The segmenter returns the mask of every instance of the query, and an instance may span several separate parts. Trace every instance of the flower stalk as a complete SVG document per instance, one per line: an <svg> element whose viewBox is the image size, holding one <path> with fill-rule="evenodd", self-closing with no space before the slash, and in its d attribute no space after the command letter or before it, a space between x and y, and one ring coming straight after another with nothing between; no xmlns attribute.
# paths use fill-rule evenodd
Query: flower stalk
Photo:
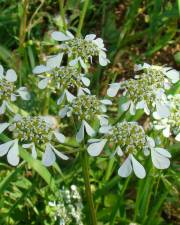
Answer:
<svg viewBox="0 0 180 225"><path fill-rule="evenodd" d="M77 35L75 36L79 37L80 36L84 21L84 20L88 6L89 2L89 0L85 0L84 3L82 11L80 15L80 19L77 31Z"/></svg>
<svg viewBox="0 0 180 225"><path fill-rule="evenodd" d="M92 225L97 225L96 212L94 206L93 198L90 185L89 170L88 158L87 153L85 149L83 149L83 150L80 154L81 158L81 162L83 173L84 180L85 184L85 191L88 205L90 217L90 221L89 224Z"/></svg>

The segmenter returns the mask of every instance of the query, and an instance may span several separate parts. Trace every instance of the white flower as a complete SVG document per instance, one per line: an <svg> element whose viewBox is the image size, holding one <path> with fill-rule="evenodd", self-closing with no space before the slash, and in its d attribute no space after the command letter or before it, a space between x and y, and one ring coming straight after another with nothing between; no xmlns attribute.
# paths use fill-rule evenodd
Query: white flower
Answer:
<svg viewBox="0 0 180 225"><path fill-rule="evenodd" d="M80 95L72 100L71 104L67 105L59 111L59 114L61 118L65 117L66 116L70 117L72 115L76 118L79 123L80 121L80 126L79 130L76 135L76 140L80 143L84 138L84 132L86 131L87 134L91 137L95 135L95 131L94 130L89 124L91 122L95 119L99 120L101 125L108 124L107 116L103 114L106 112L106 105L111 105L112 103L111 101L106 99L102 100L98 100L95 95Z"/></svg>
<svg viewBox="0 0 180 225"><path fill-rule="evenodd" d="M154 128L158 130L162 130L163 135L168 138L169 137L172 135L176 136L175 137L175 140L180 141L180 94L177 94L173 96L168 96L168 98L170 109L170 113L167 118L162 118L158 115L160 114L156 112L155 111L153 115L156 120L155 122L154 120Z"/></svg>
<svg viewBox="0 0 180 225"><path fill-rule="evenodd" d="M147 137L142 127L135 122L128 122L124 121L113 126L107 125L100 128L99 132L105 134L101 139L89 139L89 145L87 149L88 153L92 156L99 156L107 144L109 144L113 150L112 156L117 155L125 159L118 171L119 176L126 177L130 175L133 170L137 177L141 179L145 177L146 173L144 167L136 160L135 156L144 156L142 155L148 156L150 150L153 163L157 168L162 169L168 168L170 163L169 159L170 155L165 149L155 147L154 139Z"/></svg>
<svg viewBox="0 0 180 225"><path fill-rule="evenodd" d="M57 220L60 219L59 224L63 225L68 224L76 224L83 225L82 218L82 212L83 206L81 197L76 186L75 185L71 185L70 189L63 187L57 193L55 200L53 201L48 202L48 212L50 212L52 216L54 213L54 217L56 221ZM52 196L51 200L53 198Z"/></svg>
<svg viewBox="0 0 180 225"><path fill-rule="evenodd" d="M52 57L47 60L47 64L46 66L42 65L35 67L33 71L34 74L38 74L41 79L38 84L39 89L45 89L47 86L56 92L56 90L61 91L61 95L57 102L59 104L63 103L62 102L66 96L67 101L70 102L76 97L70 92L75 89L78 95L86 94L86 93L90 94L90 92L88 88L87 88L90 84L90 80L83 74L79 72L79 71L76 67L70 66L60 66L60 63L62 58L62 54L58 54L60 55L54 56Z"/></svg>
<svg viewBox="0 0 180 225"><path fill-rule="evenodd" d="M0 156L3 156L7 154L7 159L10 164L14 166L18 165L19 161L19 148L18 144L21 144L23 148L27 148L31 149L32 157L36 159L37 157L37 150L39 146L45 146L45 151L43 155L42 161L45 166L51 166L55 161L56 155L65 160L69 159L67 156L60 152L55 148L51 142L55 138L60 143L64 143L65 139L64 135L59 132L55 130L46 122L45 118L37 116L35 117L26 117L16 116L11 123L0 123L0 134L7 128L12 132L15 139L0 145Z"/></svg>
<svg viewBox="0 0 180 225"><path fill-rule="evenodd" d="M126 97L127 101L121 106L124 111L130 110L130 114L134 115L137 109L143 109L146 114L148 115L152 112L156 111L158 115L162 118L168 117L170 113L170 109L166 94L165 92L167 88L169 88L171 83L176 81L177 82L179 78L171 76L171 80L169 75L170 71L167 72L167 69L155 66L151 66L147 64L142 65L136 65L135 71L143 70L141 74L135 76L135 79L130 79L120 83L112 83L108 89L107 93L109 97L114 97L120 89L124 89L123 95ZM179 74L174 72L173 72L173 74ZM168 77L167 75L168 72Z"/></svg>
<svg viewBox="0 0 180 225"><path fill-rule="evenodd" d="M56 31L52 33L52 38L57 41L64 41L66 42L59 47L64 51L64 52L68 54L69 58L73 59L68 63L72 66L76 65L79 62L82 67L86 70L87 68L86 63L90 60L92 63L92 57L97 56L99 57L99 64L103 66L106 66L109 62L106 55L106 49L104 46L103 40L101 38L97 38L96 40L96 36L97 35L93 34L86 35L84 39L75 37L68 31L66 31L66 33Z"/></svg>
<svg viewBox="0 0 180 225"><path fill-rule="evenodd" d="M135 174L135 175L140 178L144 178L146 174L144 167L137 161L133 155L136 154L138 150L143 150L146 146L146 137L143 128L137 125L137 123L133 122L127 122L125 121L112 126L109 125L103 126L98 130L106 135L101 139L91 139L89 140L89 144L90 144L87 150L90 155L93 156L98 156L102 151L106 144L109 143L114 146L113 147L114 151L112 154L113 156L117 154L118 156L123 157L127 157L123 164L121 166L118 171L118 174L123 177L128 177L131 173L133 169Z"/></svg>
<svg viewBox="0 0 180 225"><path fill-rule="evenodd" d="M167 78L171 80L172 83L175 83L179 81L180 79L180 75L178 71L174 69L170 68L172 67L167 67L152 65L145 63L143 64L135 65L135 66L134 70L137 71L139 71L145 69L150 69L159 71L163 73Z"/></svg>
<svg viewBox="0 0 180 225"><path fill-rule="evenodd" d="M30 98L30 96L26 88L24 87L20 87L20 88L16 90L16 88L14 82L16 82L17 78L16 72L12 69L7 70L6 74L4 76L4 70L2 66L0 64L0 105L0 114L4 114L6 110L7 109L13 112L13 110L10 105L10 102L16 101L17 96L19 96L24 100L29 100Z"/></svg>

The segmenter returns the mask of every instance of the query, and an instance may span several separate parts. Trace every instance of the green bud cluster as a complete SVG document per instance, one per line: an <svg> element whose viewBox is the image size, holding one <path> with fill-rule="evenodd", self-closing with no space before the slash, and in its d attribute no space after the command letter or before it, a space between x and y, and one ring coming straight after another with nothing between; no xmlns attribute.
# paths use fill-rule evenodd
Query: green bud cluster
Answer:
<svg viewBox="0 0 180 225"><path fill-rule="evenodd" d="M137 76L137 79L130 79L124 82L123 81L122 87L125 88L127 95L128 99L132 100L135 104L143 100L146 101L147 105L150 107L156 98L156 90L160 89L160 88L164 89L164 84L165 78L164 80L164 75L162 72L162 71L155 69L149 68L145 70L143 74Z"/></svg>
<svg viewBox="0 0 180 225"><path fill-rule="evenodd" d="M102 114L101 109L101 104L99 100L97 99L95 95L82 95L78 97L73 100L71 108L72 108L72 112L76 117L77 115L78 120L85 120L89 121L94 120L95 116L101 114Z"/></svg>
<svg viewBox="0 0 180 225"><path fill-rule="evenodd" d="M54 68L50 73L50 74L47 73L47 76L50 75L51 78L52 76L51 86L56 88L59 89L60 87L64 89L73 88L77 87L78 88L83 86L83 84L81 80L81 76L82 76L79 71L75 67L67 66L63 66L58 68L59 67Z"/></svg>
<svg viewBox="0 0 180 225"><path fill-rule="evenodd" d="M23 142L31 143L32 142L36 144L42 144L48 142L51 138L52 132L51 132L52 130L49 124L44 121L41 117L37 116L33 117L24 117L17 121L13 123L12 127L11 125L11 130L13 130L14 136L19 140Z"/></svg>
<svg viewBox="0 0 180 225"><path fill-rule="evenodd" d="M108 134L106 134L106 139L107 137L108 141L114 145L118 146L124 150L129 154L130 153L136 154L138 150L141 150L146 147L146 136L143 128L136 123L134 122L128 122L124 121L122 122L117 124L113 126Z"/></svg>
<svg viewBox="0 0 180 225"><path fill-rule="evenodd" d="M12 94L13 94L15 90L15 86L12 82L8 82L7 80L3 78L4 79L0 79L0 99L3 100L8 100L10 99Z"/></svg>
<svg viewBox="0 0 180 225"><path fill-rule="evenodd" d="M81 38L75 38L70 40L66 42L65 41L65 45L63 45L63 50L69 54L73 55L71 56L79 57L79 56L86 60L91 56L97 56L99 55L99 51L97 45L91 41L86 40Z"/></svg>

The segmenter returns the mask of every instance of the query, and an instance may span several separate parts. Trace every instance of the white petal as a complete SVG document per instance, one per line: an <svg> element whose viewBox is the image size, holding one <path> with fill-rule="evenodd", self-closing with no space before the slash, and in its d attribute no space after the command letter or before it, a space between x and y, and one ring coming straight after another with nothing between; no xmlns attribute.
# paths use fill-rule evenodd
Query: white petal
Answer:
<svg viewBox="0 0 180 225"><path fill-rule="evenodd" d="M72 60L69 62L70 67L71 66L73 66L77 65L77 64L79 60L80 59L76 58Z"/></svg>
<svg viewBox="0 0 180 225"><path fill-rule="evenodd" d="M128 110L131 103L131 101L129 101L123 104L122 105L121 107L123 111L127 111Z"/></svg>
<svg viewBox="0 0 180 225"><path fill-rule="evenodd" d="M0 115L5 113L7 104L6 103L4 100L2 104L0 107Z"/></svg>
<svg viewBox="0 0 180 225"><path fill-rule="evenodd" d="M50 79L49 78L46 78L42 79L40 82L39 80L38 87L40 89L45 89L47 86Z"/></svg>
<svg viewBox="0 0 180 225"><path fill-rule="evenodd" d="M117 146L116 150L115 151L118 155L119 156L123 156L123 152L121 148L119 147L121 146Z"/></svg>
<svg viewBox="0 0 180 225"><path fill-rule="evenodd" d="M14 101L16 101L17 97L16 95L12 93L11 95L11 99L12 103ZM18 91L18 90L17 89L17 91Z"/></svg>
<svg viewBox="0 0 180 225"><path fill-rule="evenodd" d="M21 120L22 118L23 117L19 114L16 114L13 119L16 123L17 122Z"/></svg>
<svg viewBox="0 0 180 225"><path fill-rule="evenodd" d="M150 148L154 148L155 147L155 143L153 139L153 138L147 136L146 138L148 143L148 145Z"/></svg>
<svg viewBox="0 0 180 225"><path fill-rule="evenodd" d="M168 158L171 158L171 155L166 149L162 148L155 148L155 151L164 156Z"/></svg>
<svg viewBox="0 0 180 225"><path fill-rule="evenodd" d="M55 68L60 66L63 56L63 53L59 53L59 54L49 57L47 61L47 67L51 68Z"/></svg>
<svg viewBox="0 0 180 225"><path fill-rule="evenodd" d="M85 121L83 121L85 128L87 134L92 137L93 136L95 135L95 132L93 128Z"/></svg>
<svg viewBox="0 0 180 225"><path fill-rule="evenodd" d="M94 143L100 142L101 140L102 139L98 139L92 138L88 140L88 142L89 144Z"/></svg>
<svg viewBox="0 0 180 225"><path fill-rule="evenodd" d="M102 151L107 141L106 139L103 139L98 142L90 144L88 148L87 149L88 153L92 156L98 156Z"/></svg>
<svg viewBox="0 0 180 225"><path fill-rule="evenodd" d="M73 39L74 37L74 36L71 32L67 30L66 33L67 35Z"/></svg>
<svg viewBox="0 0 180 225"><path fill-rule="evenodd" d="M145 102L144 101L144 100L141 101L136 104L136 109L144 109Z"/></svg>
<svg viewBox="0 0 180 225"><path fill-rule="evenodd" d="M79 88L78 91L77 97L78 96L85 95L84 90L83 88Z"/></svg>
<svg viewBox="0 0 180 225"><path fill-rule="evenodd" d="M56 131L54 131L54 134L56 138L60 143L64 143L65 141L65 136L62 134Z"/></svg>
<svg viewBox="0 0 180 225"><path fill-rule="evenodd" d="M157 149L151 149L151 154L153 165L158 169L167 169L170 165L170 160L166 157L160 154L158 154L160 153L155 150Z"/></svg>
<svg viewBox="0 0 180 225"><path fill-rule="evenodd" d="M15 71L13 69L9 69L8 71L7 69L6 76L5 77L7 81L11 82L15 82L17 80L17 76Z"/></svg>
<svg viewBox="0 0 180 225"><path fill-rule="evenodd" d="M133 102L131 102L130 107L130 113L131 115L135 115L136 110L135 106Z"/></svg>
<svg viewBox="0 0 180 225"><path fill-rule="evenodd" d="M136 109L143 109L148 116L150 113L150 111L148 107L146 102L143 100L139 102L136 104Z"/></svg>
<svg viewBox="0 0 180 225"><path fill-rule="evenodd" d="M123 163L118 170L118 175L122 177L127 177L131 174L132 170L132 168L130 156L128 156L128 157Z"/></svg>
<svg viewBox="0 0 180 225"><path fill-rule="evenodd" d="M42 73L51 71L51 68L44 65L38 65L40 66L36 66L33 70L33 73L36 74L41 74Z"/></svg>
<svg viewBox="0 0 180 225"><path fill-rule="evenodd" d="M153 112L153 115L154 119L158 120L162 119L161 118L157 112Z"/></svg>
<svg viewBox="0 0 180 225"><path fill-rule="evenodd" d="M9 141L0 145L0 157L3 156L7 153L14 142L15 141Z"/></svg>
<svg viewBox="0 0 180 225"><path fill-rule="evenodd" d="M57 150L51 145L52 149L53 149L57 156L64 160L68 160L69 158L69 157L62 153Z"/></svg>
<svg viewBox="0 0 180 225"><path fill-rule="evenodd" d="M0 78L4 77L3 76L4 70L2 65L0 65Z"/></svg>
<svg viewBox="0 0 180 225"><path fill-rule="evenodd" d="M83 59L80 57L79 56L79 61L82 67L85 71L87 70L87 66Z"/></svg>
<svg viewBox="0 0 180 225"><path fill-rule="evenodd" d="M168 106L168 105L157 102L156 105L157 113L161 118L165 118L169 116L170 114L170 110Z"/></svg>
<svg viewBox="0 0 180 225"><path fill-rule="evenodd" d="M132 166L135 174L138 178L142 179L146 176L146 172L143 166L136 160L132 154L131 155Z"/></svg>
<svg viewBox="0 0 180 225"><path fill-rule="evenodd" d="M101 133L105 134L109 132L112 127L109 125L110 126L105 125L101 127L100 126L99 133Z"/></svg>
<svg viewBox="0 0 180 225"><path fill-rule="evenodd" d="M53 165L56 159L55 153L53 151L50 144L48 144L50 143L46 144L46 148L44 153L42 159L43 164L48 167L52 165L52 163Z"/></svg>
<svg viewBox="0 0 180 225"><path fill-rule="evenodd" d="M16 140L15 139L14 143L10 149L7 155L7 159L8 163L14 166L18 165L19 163L20 158L19 160L19 154L18 141Z"/></svg>
<svg viewBox="0 0 180 225"><path fill-rule="evenodd" d="M75 98L75 96L71 94L68 90L65 90L66 98L67 96L67 101L71 103Z"/></svg>
<svg viewBox="0 0 180 225"><path fill-rule="evenodd" d="M37 157L37 154L34 143L30 143L28 144L23 144L22 147L26 149L27 148L31 148L32 154L31 154L34 159L38 158Z"/></svg>
<svg viewBox="0 0 180 225"><path fill-rule="evenodd" d="M0 123L0 134L11 124L8 123Z"/></svg>
<svg viewBox="0 0 180 225"><path fill-rule="evenodd" d="M180 141L180 132L175 138L176 141Z"/></svg>
<svg viewBox="0 0 180 225"><path fill-rule="evenodd" d="M102 66L106 66L109 62L109 61L105 56L104 58L102 54L99 54L99 64Z"/></svg>
<svg viewBox="0 0 180 225"><path fill-rule="evenodd" d="M158 125L160 124L156 125L153 127L157 130L161 130L167 127L164 125Z"/></svg>
<svg viewBox="0 0 180 225"><path fill-rule="evenodd" d="M81 79L83 83L85 86L89 86L90 84L90 80L86 77L82 77Z"/></svg>
<svg viewBox="0 0 180 225"><path fill-rule="evenodd" d="M107 105L112 105L112 101L107 99L102 99L104 100L100 100L101 103Z"/></svg>
<svg viewBox="0 0 180 225"><path fill-rule="evenodd" d="M78 143L82 142L82 141L84 138L84 123L82 122L81 126L77 134L76 135L76 139Z"/></svg>
<svg viewBox="0 0 180 225"><path fill-rule="evenodd" d="M17 91L23 100L30 100L30 95L26 87L20 87Z"/></svg>
<svg viewBox="0 0 180 225"><path fill-rule="evenodd" d="M143 151L145 156L149 156L150 152L148 148L144 148Z"/></svg>
<svg viewBox="0 0 180 225"><path fill-rule="evenodd" d="M37 152L34 144L32 144L32 157L35 159L37 159Z"/></svg>
<svg viewBox="0 0 180 225"><path fill-rule="evenodd" d="M52 33L51 36L54 40L59 41L66 41L72 39L72 37L69 37L71 36L65 34L61 32L56 31Z"/></svg>
<svg viewBox="0 0 180 225"><path fill-rule="evenodd" d="M168 71L165 71L165 75L170 79L172 80L172 83L175 83L179 81L180 80L180 76L179 72L174 69L172 69Z"/></svg>
<svg viewBox="0 0 180 225"><path fill-rule="evenodd" d="M108 120L104 115L100 115L98 116L100 123L100 125L103 126L108 125Z"/></svg>
<svg viewBox="0 0 180 225"><path fill-rule="evenodd" d="M116 95L118 92L120 88L120 83L114 83L110 84L110 86L107 91L107 94L110 98L111 97L117 96Z"/></svg>
<svg viewBox="0 0 180 225"><path fill-rule="evenodd" d="M57 101L57 104L60 105L63 101L65 96L65 92L63 92L63 93Z"/></svg>
<svg viewBox="0 0 180 225"><path fill-rule="evenodd" d="M68 110L69 112L69 108L70 107L66 106L64 108L59 111L59 115L62 119L63 118L67 115Z"/></svg>
<svg viewBox="0 0 180 225"><path fill-rule="evenodd" d="M88 94L91 94L90 90L87 88L81 88L82 90Z"/></svg>
<svg viewBox="0 0 180 225"><path fill-rule="evenodd" d="M100 49L104 48L104 46L103 39L99 38L97 38L97 39L93 41Z"/></svg>
<svg viewBox="0 0 180 225"><path fill-rule="evenodd" d="M141 64L136 64L134 68L134 71L137 71L142 70L142 69L151 67L149 64L145 63L143 65Z"/></svg>
<svg viewBox="0 0 180 225"><path fill-rule="evenodd" d="M23 144L22 147L25 148L31 148L32 147L32 143L27 143L29 144Z"/></svg>
<svg viewBox="0 0 180 225"><path fill-rule="evenodd" d="M96 36L95 34L90 34L85 36L85 40L90 41L94 40Z"/></svg>
<svg viewBox="0 0 180 225"><path fill-rule="evenodd" d="M163 134L165 137L169 137L171 134L170 130L170 126L168 126L163 130Z"/></svg>
<svg viewBox="0 0 180 225"><path fill-rule="evenodd" d="M5 106L9 111L13 112L13 108L11 107L7 101L4 101Z"/></svg>

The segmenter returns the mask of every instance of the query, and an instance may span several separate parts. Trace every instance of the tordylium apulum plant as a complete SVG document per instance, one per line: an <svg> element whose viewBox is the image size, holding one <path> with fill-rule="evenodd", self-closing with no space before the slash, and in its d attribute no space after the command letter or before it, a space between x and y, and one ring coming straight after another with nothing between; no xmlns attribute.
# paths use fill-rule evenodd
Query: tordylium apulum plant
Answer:
<svg viewBox="0 0 180 225"><path fill-rule="evenodd" d="M2 114L0 126L0 133L4 135L8 136L8 141L0 144L0 157L6 156L9 164L16 166L21 162L19 151L23 148L31 153L33 159L41 160L43 165L47 167L52 166L55 162L57 157L68 161L75 153L61 150L61 146L68 145L73 149L73 145L69 144L69 140L76 142L76 153L78 148L82 163L86 192L90 213L92 220L92 224L96 224L96 218L90 186L89 176L88 157L97 157L106 156L108 159L115 158L119 169L115 172L121 177L127 177L132 174L141 179L145 178L147 173L146 168L146 163L150 158L152 162L152 166L158 169L167 169L170 165L171 152L164 148L163 143L156 138L151 136L153 130L159 135L169 138L169 143L180 141L180 94L169 95L169 90L179 82L179 72L169 67L150 65L146 63L135 65L134 70L134 74L131 79L120 82L111 83L107 88L107 95L103 97L99 97L94 94L93 87L90 89L92 76L89 76L89 70L92 64L97 61L102 66L107 66L110 62L107 57L103 40L94 34L89 34L84 37L75 37L70 31L62 32L54 31L51 36L59 45L59 51L56 55L48 56L46 62L35 67L32 72L37 82L37 88L41 89L42 93L48 93L50 97L55 98L56 102L57 115L32 115L28 113L24 115L18 107L15 102L18 96L23 100L30 100L30 96L31 90L27 91L27 87L16 87L18 76L13 69L8 69L5 73L2 65L0 68L0 114ZM149 117L151 126L145 128L136 121L133 121L134 115L139 112L144 113ZM110 109L114 102L123 102L120 106L120 112L123 114L132 115L130 121L124 116L119 115L115 116ZM63 121L67 123L72 132L65 132L62 127ZM54 127L52 117L56 117L60 123Z"/></svg>

